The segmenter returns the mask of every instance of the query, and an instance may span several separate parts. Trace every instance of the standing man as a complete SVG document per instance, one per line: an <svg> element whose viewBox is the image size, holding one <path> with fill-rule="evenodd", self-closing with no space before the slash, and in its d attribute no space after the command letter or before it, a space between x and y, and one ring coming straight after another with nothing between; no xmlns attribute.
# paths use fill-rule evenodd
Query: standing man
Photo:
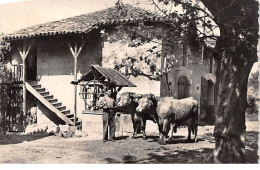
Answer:
<svg viewBox="0 0 260 170"><path fill-rule="evenodd" d="M108 141L108 132L110 137L110 139L113 143L115 140L115 101L113 97L112 96L112 92L111 90L107 90L105 96L100 98L99 101L99 108L103 108L103 113L102 117L103 121L103 141L104 143ZM109 128L109 132L108 131L108 126Z"/></svg>

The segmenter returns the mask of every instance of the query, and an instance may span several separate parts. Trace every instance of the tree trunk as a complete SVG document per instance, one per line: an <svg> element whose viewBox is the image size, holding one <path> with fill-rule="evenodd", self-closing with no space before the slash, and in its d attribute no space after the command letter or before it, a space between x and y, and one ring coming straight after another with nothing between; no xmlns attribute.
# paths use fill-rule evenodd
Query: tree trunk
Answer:
<svg viewBox="0 0 260 170"><path fill-rule="evenodd" d="M244 145L245 141L245 111L247 107L247 79L253 64L253 62L248 63L245 67L241 68L237 65L233 63L233 54L227 55L226 62L222 61L219 66L219 70L217 75L218 79L216 90L217 90L217 95L215 111L216 115L215 124L214 136L216 141L214 153L214 161L224 163L234 163L245 162L245 149Z"/></svg>
<svg viewBox="0 0 260 170"><path fill-rule="evenodd" d="M246 163L245 152L245 128L246 130L245 121L245 111L248 105L247 102L247 84L250 71L253 65L257 60L257 55L258 25L258 3L253 0L237 0L227 9L225 9L218 13L216 21L220 28L220 37L217 43L217 64L215 94L215 127L214 134L216 142L214 152L214 162L219 163ZM221 7L227 1L220 1L217 7Z"/></svg>

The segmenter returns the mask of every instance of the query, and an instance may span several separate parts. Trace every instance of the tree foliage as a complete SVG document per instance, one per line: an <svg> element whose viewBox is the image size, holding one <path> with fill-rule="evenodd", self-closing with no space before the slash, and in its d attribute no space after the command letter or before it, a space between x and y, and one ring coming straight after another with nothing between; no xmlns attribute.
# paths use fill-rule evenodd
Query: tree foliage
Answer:
<svg viewBox="0 0 260 170"><path fill-rule="evenodd" d="M1 34L0 32L0 62L2 62L6 60L8 55L7 55L9 51L10 53L11 48L10 47L10 43L8 43L2 39L2 38L4 34Z"/></svg>
<svg viewBox="0 0 260 170"><path fill-rule="evenodd" d="M6 42L0 37L0 127L1 127L6 131L8 131L11 127L15 127L17 123L22 121L21 113L22 111L22 92L21 88L13 84L11 68L10 67L10 59L7 57L10 57L9 53L11 49L10 44Z"/></svg>

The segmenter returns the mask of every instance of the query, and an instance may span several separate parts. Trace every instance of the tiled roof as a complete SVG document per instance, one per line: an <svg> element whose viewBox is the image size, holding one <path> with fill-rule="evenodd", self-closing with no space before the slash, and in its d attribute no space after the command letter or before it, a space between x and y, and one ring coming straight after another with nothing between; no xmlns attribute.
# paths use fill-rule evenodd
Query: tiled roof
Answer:
<svg viewBox="0 0 260 170"><path fill-rule="evenodd" d="M104 81L106 79L108 82L113 84L117 86L126 87L136 87L136 85L131 82L118 71L110 68L106 68L98 65L92 65L92 70L90 71L86 74L82 76L82 78L77 82L85 81L89 81L94 80L94 74L93 69L97 71L97 72L103 76L101 81Z"/></svg>
<svg viewBox="0 0 260 170"><path fill-rule="evenodd" d="M124 13L121 13L115 6L107 9L88 14L81 15L69 18L56 21L29 27L22 29L11 34L6 35L3 39L9 40L16 39L20 39L33 37L44 36L54 35L78 33L87 33L95 29L99 28L103 26L131 22L136 23L142 21L156 21L158 22L163 20L161 17L155 16L150 12L140 8L127 4L125 4Z"/></svg>

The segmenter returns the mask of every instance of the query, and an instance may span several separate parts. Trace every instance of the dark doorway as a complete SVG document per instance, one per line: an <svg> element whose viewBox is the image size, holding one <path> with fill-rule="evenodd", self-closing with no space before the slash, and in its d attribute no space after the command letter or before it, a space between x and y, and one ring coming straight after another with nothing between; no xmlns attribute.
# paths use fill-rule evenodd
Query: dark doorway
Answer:
<svg viewBox="0 0 260 170"><path fill-rule="evenodd" d="M185 98L190 97L189 93L190 89L190 82L189 80L186 76L182 76L178 78L178 99L182 99Z"/></svg>
<svg viewBox="0 0 260 170"><path fill-rule="evenodd" d="M215 119L214 116L214 85L213 81L209 80L208 80L204 77L202 77L201 80L201 94L200 111L200 119L206 121L207 123L214 124Z"/></svg>
<svg viewBox="0 0 260 170"><path fill-rule="evenodd" d="M37 49L35 44L29 53L26 59L26 77L27 75L26 79L28 80L31 80L36 81L37 73Z"/></svg>

